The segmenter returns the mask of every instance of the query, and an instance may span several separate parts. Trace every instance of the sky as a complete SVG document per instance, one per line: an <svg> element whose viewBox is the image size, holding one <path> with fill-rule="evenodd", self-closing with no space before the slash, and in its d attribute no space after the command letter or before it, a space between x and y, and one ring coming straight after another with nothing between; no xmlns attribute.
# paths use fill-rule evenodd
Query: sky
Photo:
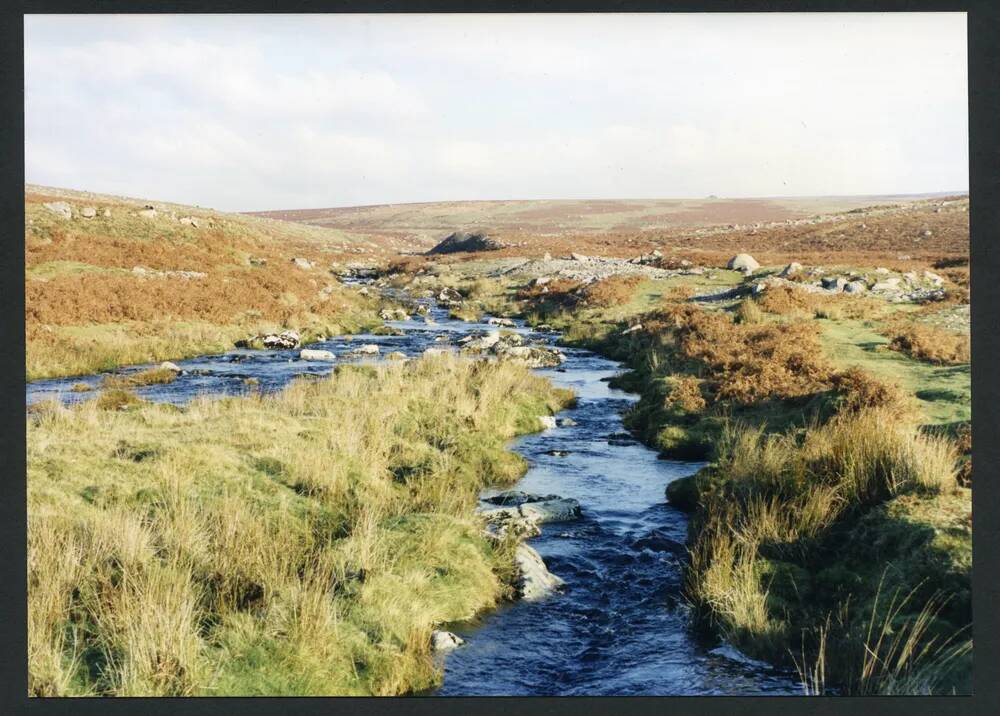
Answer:
<svg viewBox="0 0 1000 716"><path fill-rule="evenodd" d="M446 15L49 15L25 17L25 168L26 182L239 211L474 199L680 198L889 194L968 190L966 14L962 13L770 14Z"/></svg>

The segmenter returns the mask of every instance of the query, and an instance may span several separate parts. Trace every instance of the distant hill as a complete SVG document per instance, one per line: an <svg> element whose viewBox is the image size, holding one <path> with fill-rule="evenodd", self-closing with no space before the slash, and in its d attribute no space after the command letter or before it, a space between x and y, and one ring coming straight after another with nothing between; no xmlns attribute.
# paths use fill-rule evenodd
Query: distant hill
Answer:
<svg viewBox="0 0 1000 716"><path fill-rule="evenodd" d="M720 198L692 199L568 200L461 201L250 212L255 216L380 236L402 249L426 251L454 231L491 231L504 238L555 236L577 233L602 233L643 232L690 227L722 226L777 222L846 211L874 205L910 203L933 195L735 199Z"/></svg>

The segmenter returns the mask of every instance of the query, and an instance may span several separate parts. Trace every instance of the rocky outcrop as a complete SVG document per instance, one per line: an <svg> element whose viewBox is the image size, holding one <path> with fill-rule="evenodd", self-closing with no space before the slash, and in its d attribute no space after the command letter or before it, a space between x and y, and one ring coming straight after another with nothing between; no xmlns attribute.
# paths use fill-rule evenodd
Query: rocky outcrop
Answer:
<svg viewBox="0 0 1000 716"><path fill-rule="evenodd" d="M428 255L436 255L463 252L478 252L500 250L504 245L497 240L483 233L455 232L447 237L427 252Z"/></svg>

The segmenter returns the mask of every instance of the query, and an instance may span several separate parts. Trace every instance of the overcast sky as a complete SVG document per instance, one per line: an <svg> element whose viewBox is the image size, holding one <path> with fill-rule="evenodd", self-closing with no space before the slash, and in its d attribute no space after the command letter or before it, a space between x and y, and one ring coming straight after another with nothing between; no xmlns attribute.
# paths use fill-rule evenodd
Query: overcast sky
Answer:
<svg viewBox="0 0 1000 716"><path fill-rule="evenodd" d="M28 16L25 20L26 178L28 182L236 210L253 210L467 199L548 198L618 198L870 194L966 190L968 185L966 23L965 14L771 14L756 15L425 15L391 16L284 15Z"/></svg>

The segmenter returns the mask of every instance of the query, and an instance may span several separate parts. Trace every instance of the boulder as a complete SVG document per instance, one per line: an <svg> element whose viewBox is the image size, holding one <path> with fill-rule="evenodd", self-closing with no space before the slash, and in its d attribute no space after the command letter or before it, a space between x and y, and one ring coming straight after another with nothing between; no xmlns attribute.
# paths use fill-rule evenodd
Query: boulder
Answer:
<svg viewBox="0 0 1000 716"><path fill-rule="evenodd" d="M547 252L543 255L542 260L548 262L552 261L552 257L550 253L548 252Z"/></svg>
<svg viewBox="0 0 1000 716"><path fill-rule="evenodd" d="M553 416L538 416L538 419L543 429L554 429L556 426L556 418Z"/></svg>
<svg viewBox="0 0 1000 716"><path fill-rule="evenodd" d="M334 354L330 350L310 349L301 349L299 356L300 360L306 361L325 362L332 362L336 359Z"/></svg>
<svg viewBox="0 0 1000 716"><path fill-rule="evenodd" d="M803 265L797 262L791 262L778 274L782 277L786 277L791 276L797 274L803 270Z"/></svg>
<svg viewBox="0 0 1000 716"><path fill-rule="evenodd" d="M930 271L924 270L923 275L924 279L930 282L935 286L942 286L944 281L942 277Z"/></svg>
<svg viewBox="0 0 1000 716"><path fill-rule="evenodd" d="M821 279L821 284L823 288L828 290L839 291L843 290L847 283L843 277L836 276L838 277L825 277Z"/></svg>
<svg viewBox="0 0 1000 716"><path fill-rule="evenodd" d="M351 353L355 355L377 355L381 352L379 346L375 344L365 344L353 349Z"/></svg>
<svg viewBox="0 0 1000 716"><path fill-rule="evenodd" d="M756 270L760 267L759 263L749 254L742 253L734 256L727 263L727 269L742 271L748 274Z"/></svg>
<svg viewBox="0 0 1000 716"><path fill-rule="evenodd" d="M423 351L423 356L439 356L447 354L451 352L448 349L435 347L429 347Z"/></svg>
<svg viewBox="0 0 1000 716"><path fill-rule="evenodd" d="M843 289L845 293L854 294L859 294L867 292L867 286L865 282L860 280L858 281L852 281L846 284Z"/></svg>
<svg viewBox="0 0 1000 716"><path fill-rule="evenodd" d="M51 202L43 204L44 207L53 213L65 219L72 219L72 209L68 203L59 201L61 202Z"/></svg>
<svg viewBox="0 0 1000 716"><path fill-rule="evenodd" d="M577 425L577 422L571 418L567 417L557 419L557 425L560 427L571 427Z"/></svg>
<svg viewBox="0 0 1000 716"><path fill-rule="evenodd" d="M410 320L410 316L403 308L397 308L393 309L384 309L380 311L379 315L382 320L392 320L405 321Z"/></svg>
<svg viewBox="0 0 1000 716"><path fill-rule="evenodd" d="M566 360L564 355L556 349L544 348L536 346L507 346L501 342L494 347L493 351L499 358L520 363L532 368L545 368L558 367Z"/></svg>
<svg viewBox="0 0 1000 716"><path fill-rule="evenodd" d="M147 205L146 207L136 213L139 217L150 219L155 218L159 215L157 211L153 206Z"/></svg>
<svg viewBox="0 0 1000 716"><path fill-rule="evenodd" d="M551 594L564 584L563 580L549 572L543 560L536 550L524 543L520 543L517 547L515 553L515 562L518 572L516 587L519 596L526 601L532 601L541 599Z"/></svg>
<svg viewBox="0 0 1000 716"><path fill-rule="evenodd" d="M485 335L477 337L473 336L467 336L459 341L463 346L463 352L467 352L476 353L492 349L501 339L500 331L492 331Z"/></svg>
<svg viewBox="0 0 1000 716"><path fill-rule="evenodd" d="M179 222L184 225L188 225L195 228L199 228L200 224L198 219L191 216L179 218Z"/></svg>
<svg viewBox="0 0 1000 716"><path fill-rule="evenodd" d="M299 257L291 258L291 263L298 267L307 270L311 270L314 266L314 262L304 258Z"/></svg>
<svg viewBox="0 0 1000 716"><path fill-rule="evenodd" d="M502 318L492 317L487 320L488 325L503 327L512 328L516 327L516 324L511 320L507 318Z"/></svg>
<svg viewBox="0 0 1000 716"><path fill-rule="evenodd" d="M184 371L178 366L174 363L169 361L165 361L160 364L159 368L162 370L170 370L176 373L180 373Z"/></svg>
<svg viewBox="0 0 1000 716"><path fill-rule="evenodd" d="M569 498L560 498L552 500L547 500L522 504L519 508L520 512L523 517L536 524L551 522L563 522L578 519L581 514L581 509L577 500Z"/></svg>
<svg viewBox="0 0 1000 716"><path fill-rule="evenodd" d="M90 219L91 218L95 218L97 214L97 208L89 206L87 207L83 207L80 211L81 217Z"/></svg>
<svg viewBox="0 0 1000 716"><path fill-rule="evenodd" d="M444 287L437 296L438 301L446 305L453 302L458 302L462 300L462 295L452 288Z"/></svg>
<svg viewBox="0 0 1000 716"><path fill-rule="evenodd" d="M579 262L586 262L590 259L587 256L576 253L570 253L570 259Z"/></svg>
<svg viewBox="0 0 1000 716"><path fill-rule="evenodd" d="M112 212L109 208L105 208L102 213L103 217L105 218L109 218L112 216Z"/></svg>
<svg viewBox="0 0 1000 716"><path fill-rule="evenodd" d="M464 644L464 640L453 633L441 630L434 630L431 634L431 648L432 652L445 652L450 651Z"/></svg>
<svg viewBox="0 0 1000 716"><path fill-rule="evenodd" d="M480 232L473 233L467 232L454 232L448 236L428 251L426 255L436 255L460 252L477 252L498 250L503 248L503 244L494 238Z"/></svg>
<svg viewBox="0 0 1000 716"><path fill-rule="evenodd" d="M290 330L277 334L269 334L264 336L262 340L264 347L270 349L290 350L299 347L300 337L296 331Z"/></svg>

